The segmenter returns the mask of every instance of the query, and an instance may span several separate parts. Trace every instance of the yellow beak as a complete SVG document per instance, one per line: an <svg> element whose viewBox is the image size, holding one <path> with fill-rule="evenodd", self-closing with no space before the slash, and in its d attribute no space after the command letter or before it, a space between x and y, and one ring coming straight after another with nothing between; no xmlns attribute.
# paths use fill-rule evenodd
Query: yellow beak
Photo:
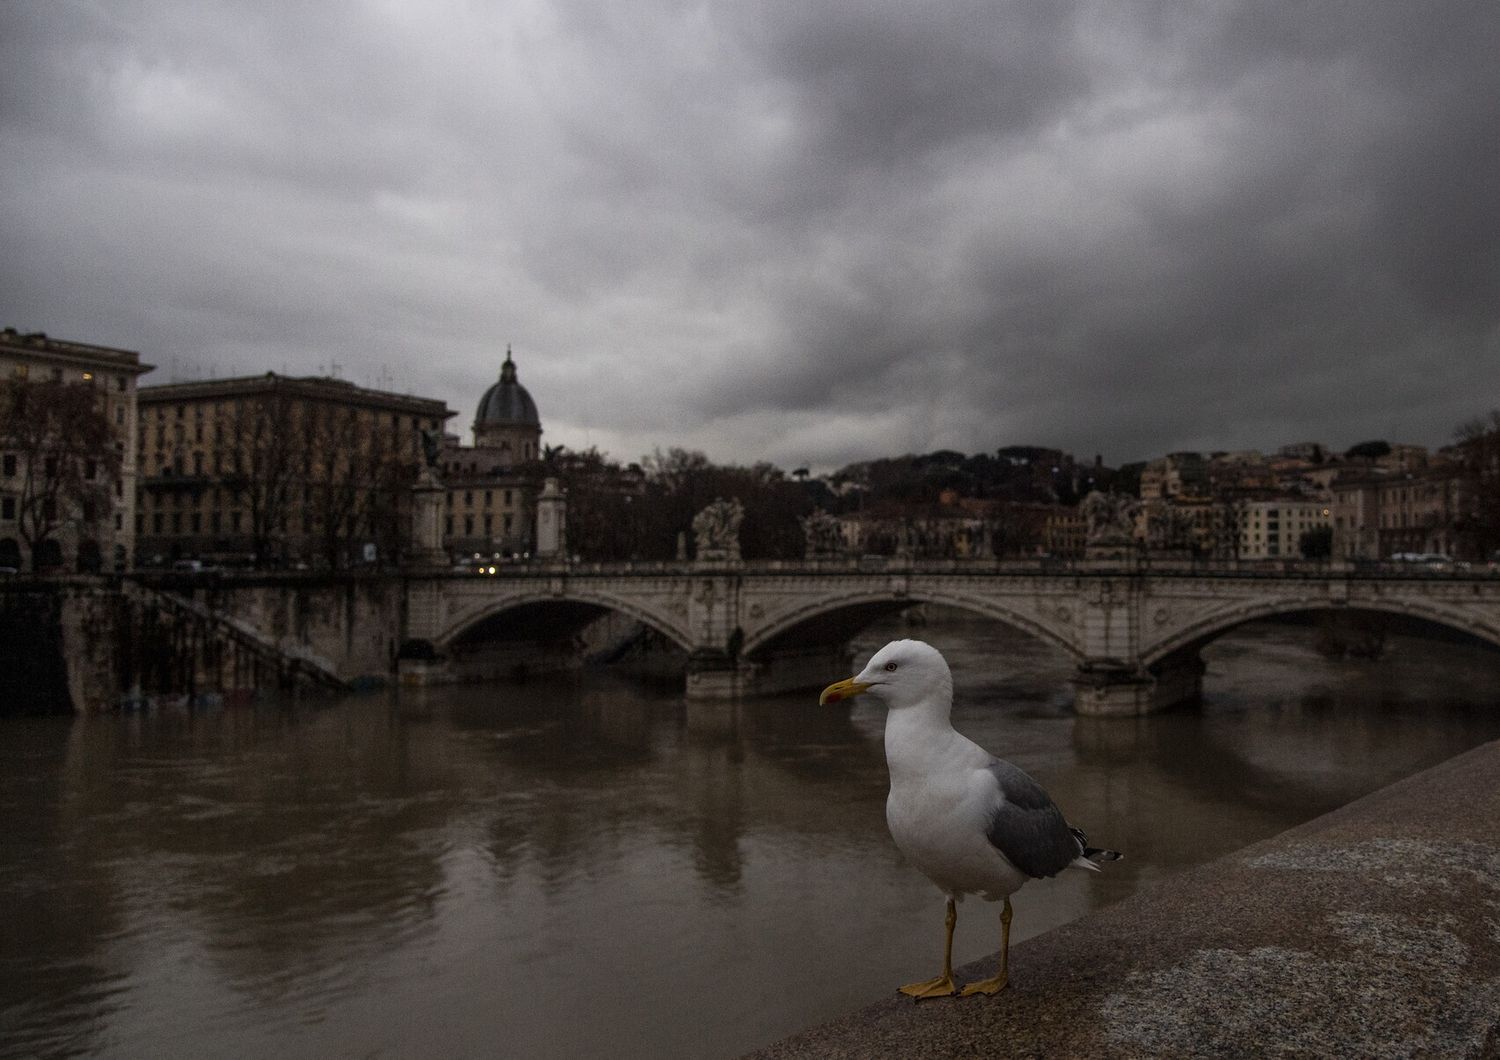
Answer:
<svg viewBox="0 0 1500 1060"><path fill-rule="evenodd" d="M819 705L825 705L858 695L867 690L872 685L849 678L833 684L824 689L819 698Z"/></svg>

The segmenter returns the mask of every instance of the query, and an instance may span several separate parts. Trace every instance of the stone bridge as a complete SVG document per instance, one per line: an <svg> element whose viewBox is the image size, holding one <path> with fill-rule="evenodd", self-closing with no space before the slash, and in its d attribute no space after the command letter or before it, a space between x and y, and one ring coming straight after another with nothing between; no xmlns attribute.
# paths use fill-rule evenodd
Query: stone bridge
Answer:
<svg viewBox="0 0 1500 1060"><path fill-rule="evenodd" d="M421 645L428 657L402 663L407 680L444 680L444 660L467 645L497 636L520 643L537 630L551 636L575 632L610 611L642 622L688 653L688 697L713 698L817 686L849 668L849 638L877 618L918 603L942 604L987 616L1056 646L1076 661L1077 710L1094 716L1149 713L1195 697L1201 690L1200 648L1241 623L1274 615L1318 611L1367 611L1405 616L1452 628L1500 648L1500 577L1488 571L1436 571L1389 567L1368 569L1338 564L1236 564L1161 566L1131 559L1055 566L995 561L864 561L503 566L493 575L441 573L407 576L403 634L407 644Z"/></svg>

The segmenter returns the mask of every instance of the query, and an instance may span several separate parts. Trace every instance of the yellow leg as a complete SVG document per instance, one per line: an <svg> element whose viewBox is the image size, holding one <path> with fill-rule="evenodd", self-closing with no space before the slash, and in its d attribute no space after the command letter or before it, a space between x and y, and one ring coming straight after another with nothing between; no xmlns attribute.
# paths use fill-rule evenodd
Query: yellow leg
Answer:
<svg viewBox="0 0 1500 1060"><path fill-rule="evenodd" d="M1010 899L1006 897L1000 916L1002 928L1002 945L1000 951L998 973L992 978L968 984L963 990L961 996L968 996L982 993L988 995L992 995L1005 988L1008 982L1008 951L1012 910Z"/></svg>
<svg viewBox="0 0 1500 1060"><path fill-rule="evenodd" d="M952 975L951 963L953 936L956 923L956 904L953 898L948 898L946 905L945 927L946 931L943 971L941 975L930 980L904 985L898 991L917 1000L928 998L952 996L958 990Z"/></svg>

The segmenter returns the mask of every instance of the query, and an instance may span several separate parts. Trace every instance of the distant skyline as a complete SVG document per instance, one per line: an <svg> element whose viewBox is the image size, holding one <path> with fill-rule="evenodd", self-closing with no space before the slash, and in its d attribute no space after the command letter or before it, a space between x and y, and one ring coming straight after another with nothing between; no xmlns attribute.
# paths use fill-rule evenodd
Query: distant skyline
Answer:
<svg viewBox="0 0 1500 1060"><path fill-rule="evenodd" d="M146 382L273 370L320 374L446 400L463 435L511 343L523 382L538 401L548 444L599 447L623 462L678 445L722 461L824 469L900 453L1042 444L1119 465L1176 450L1263 449L1314 439L1338 450L1374 438L1440 447L1459 424L1500 405L1500 7L1462 0L1416 5L1251 0L1204 5L1117 2L870 4L737 3L600 5L573 0L282 5L204 0L10 0L0 5L0 326L137 350L158 369Z"/></svg>

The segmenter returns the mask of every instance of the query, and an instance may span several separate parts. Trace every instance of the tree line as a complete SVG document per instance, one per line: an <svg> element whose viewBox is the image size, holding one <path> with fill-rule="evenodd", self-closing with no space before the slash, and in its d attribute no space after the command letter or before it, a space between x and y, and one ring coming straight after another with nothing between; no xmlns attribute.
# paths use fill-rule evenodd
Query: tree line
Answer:
<svg viewBox="0 0 1500 1060"><path fill-rule="evenodd" d="M913 525L953 515L944 498L961 497L1029 505L1073 505L1091 489L1135 492L1141 464L1110 468L1077 464L1052 450L1018 446L972 455L943 450L850 464L823 480L761 462L746 466L715 464L700 452L671 447L631 464L620 464L595 449L576 451L554 446L521 470L538 486L544 477L558 476L569 494L569 551L592 560L667 560L691 552L692 517L718 498L737 498L746 510L739 537L745 559L799 559L806 545L801 521L815 511L908 521ZM231 414L212 428L229 436L216 450L229 464L212 469L185 466L180 443L169 470L190 490L216 481L245 513L245 533L258 566L283 560L293 536L314 547L327 567L345 566L363 543L374 543L383 561L398 561L409 543L407 495L419 468L416 433L339 404L300 401L273 385L267 392L235 401ZM5 459L0 485L6 516L34 560L50 566L61 562L60 538L70 529L80 543L78 565L97 568L99 541L108 540L120 493L124 443L101 392L89 384L12 378L0 385L0 435ZM1456 528L1475 553L1488 556L1500 549L1500 415L1500 408L1463 424L1454 432L1462 499ZM1024 548L1037 531L1018 508L986 531L995 552ZM18 566L20 557L0 555L0 566ZM1320 552L1327 542L1309 540L1305 547ZM1364 443L1356 449L1369 453L1384 443Z"/></svg>

